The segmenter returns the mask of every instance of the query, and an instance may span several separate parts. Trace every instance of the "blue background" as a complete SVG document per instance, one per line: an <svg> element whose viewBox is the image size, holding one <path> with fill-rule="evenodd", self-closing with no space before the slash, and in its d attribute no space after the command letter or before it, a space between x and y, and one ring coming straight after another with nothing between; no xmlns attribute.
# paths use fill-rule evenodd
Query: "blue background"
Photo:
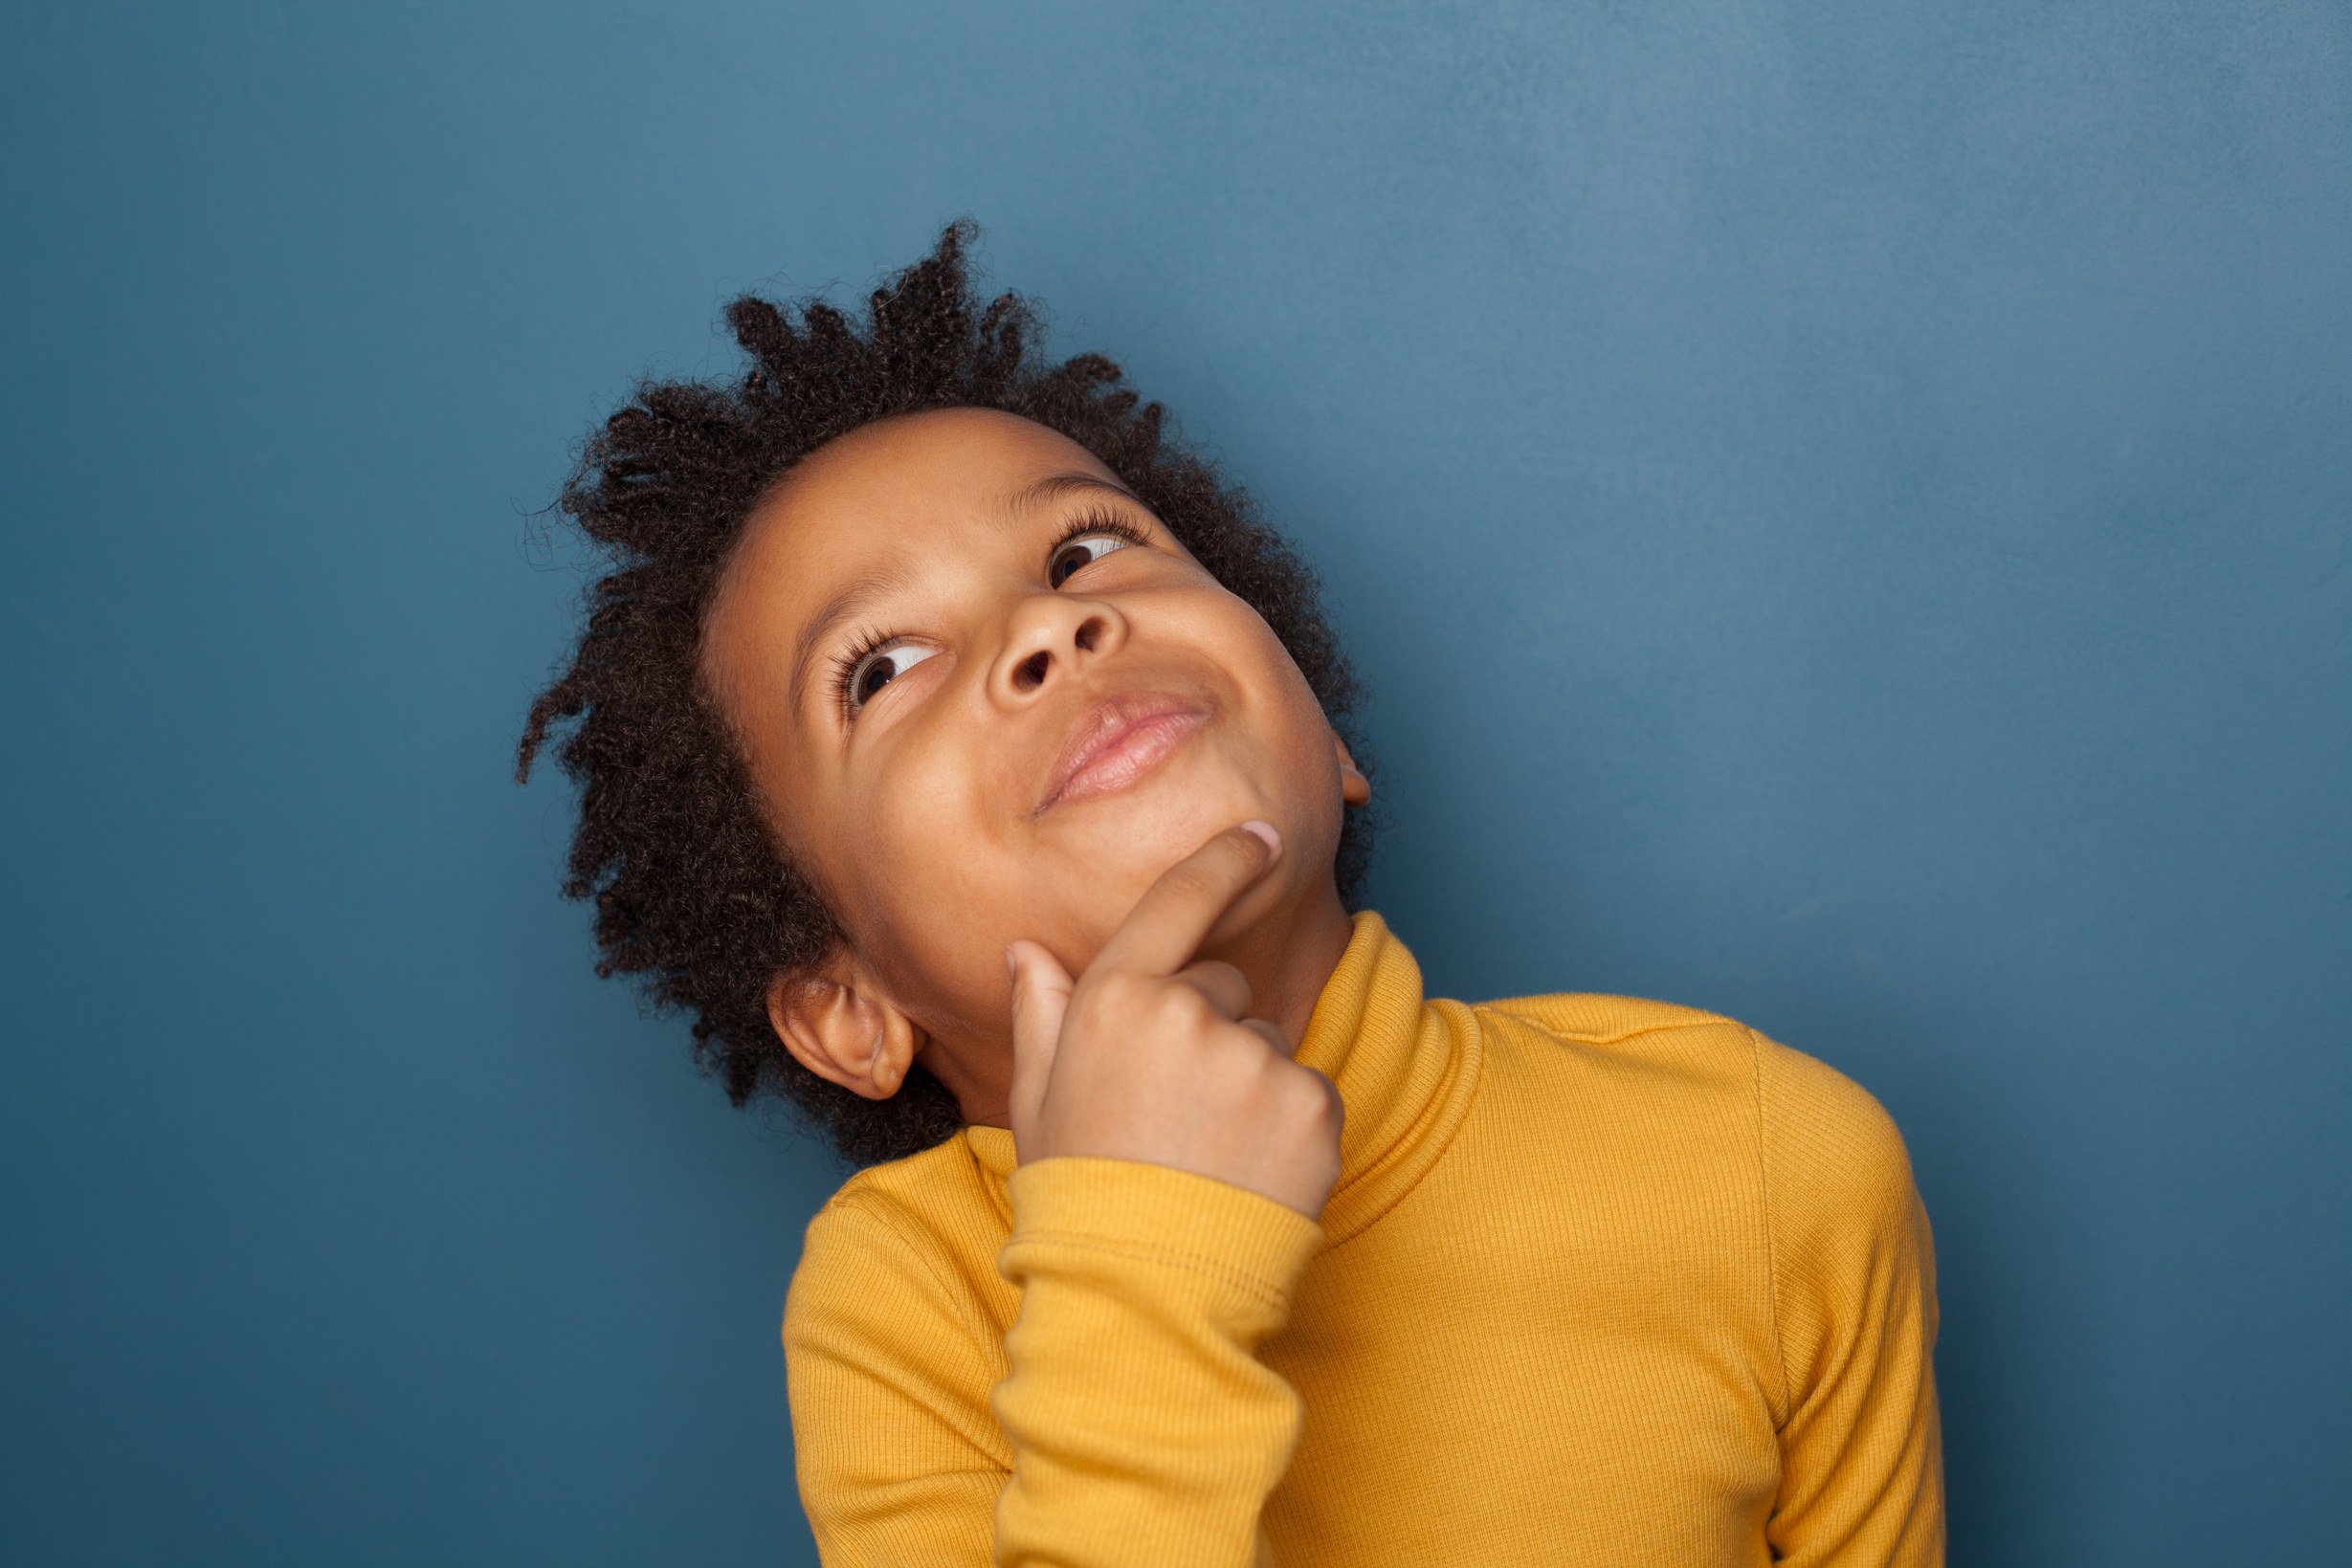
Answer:
<svg viewBox="0 0 2352 1568"><path fill-rule="evenodd" d="M540 522L576 440L639 372L729 372L716 310L738 288L863 287L965 211L986 224L993 276L1054 311L1057 350L1106 349L1255 490L1320 567L1367 680L1391 828L1373 889L1443 993L1615 989L1719 1007L1840 1066L1882 1097L1907 1132L1942 1251L1943 1389L1956 1560L2029 1564L2341 1561L2352 1425L2343 1307L2352 1211L2352 12L2336 4L1638 5L7 6L1 60L6 1035L0 1093L0 1558L12 1563L739 1563L805 1560L775 1327L803 1222L837 1178L824 1159L693 1074L682 1030L591 979L583 914L554 895L568 804L560 781L507 782L522 707L560 652L581 577Z"/></svg>

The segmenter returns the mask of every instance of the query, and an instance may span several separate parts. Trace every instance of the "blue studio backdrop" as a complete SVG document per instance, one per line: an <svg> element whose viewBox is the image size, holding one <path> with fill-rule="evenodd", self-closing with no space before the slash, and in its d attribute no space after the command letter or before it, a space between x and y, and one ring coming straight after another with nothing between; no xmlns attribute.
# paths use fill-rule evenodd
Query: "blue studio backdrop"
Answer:
<svg viewBox="0 0 2352 1568"><path fill-rule="evenodd" d="M0 57L0 332L5 338L5 1052L0 1067L0 1560L24 1564L806 1562L776 1329L802 1226L838 1172L773 1117L739 1115L689 1064L683 1026L594 981L584 913L555 894L570 804L559 777L509 782L521 710L562 651L583 578L543 516L580 436L644 372L731 372L716 310L737 289L862 288L972 213L994 278L1050 308L1057 351L1106 350L1254 492L1319 566L1366 679L1390 827L1372 888L1442 995L1598 988L1713 1006L1833 1063L1879 1095L1905 1130L1941 1249L1942 1388L1956 1560L2044 1565L2341 1562L2352 1425L2343 1307L2352 1211L2352 11L2328 0L1937 4L764 4L11 5Z"/></svg>

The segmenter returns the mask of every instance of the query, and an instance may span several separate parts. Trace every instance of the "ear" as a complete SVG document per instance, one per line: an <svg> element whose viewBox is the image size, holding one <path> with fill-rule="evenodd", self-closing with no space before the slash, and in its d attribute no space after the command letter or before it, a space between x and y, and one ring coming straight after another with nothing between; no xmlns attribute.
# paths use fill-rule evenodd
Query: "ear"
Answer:
<svg viewBox="0 0 2352 1568"><path fill-rule="evenodd" d="M1342 800L1347 806L1360 806L1367 805L1371 797L1371 788L1368 779L1356 765L1343 740L1340 739L1335 732L1334 739L1340 767Z"/></svg>
<svg viewBox="0 0 2352 1568"><path fill-rule="evenodd" d="M885 996L853 952L841 946L815 970L776 976L766 999L772 1027L794 1059L818 1076L870 1099L886 1099L898 1091L925 1039L921 1030Z"/></svg>

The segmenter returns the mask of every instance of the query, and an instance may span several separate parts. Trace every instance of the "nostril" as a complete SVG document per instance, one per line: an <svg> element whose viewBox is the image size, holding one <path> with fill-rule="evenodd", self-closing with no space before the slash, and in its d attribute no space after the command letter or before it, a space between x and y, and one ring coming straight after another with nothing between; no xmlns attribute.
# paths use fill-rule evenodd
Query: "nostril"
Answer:
<svg viewBox="0 0 2352 1568"><path fill-rule="evenodd" d="M1048 651L1039 651L1018 666L1013 674L1013 683L1016 690L1024 692L1032 691L1044 682L1053 658Z"/></svg>
<svg viewBox="0 0 2352 1568"><path fill-rule="evenodd" d="M1095 650L1103 630L1103 622L1098 617L1091 617L1080 625L1075 635L1075 644L1079 651L1091 652Z"/></svg>

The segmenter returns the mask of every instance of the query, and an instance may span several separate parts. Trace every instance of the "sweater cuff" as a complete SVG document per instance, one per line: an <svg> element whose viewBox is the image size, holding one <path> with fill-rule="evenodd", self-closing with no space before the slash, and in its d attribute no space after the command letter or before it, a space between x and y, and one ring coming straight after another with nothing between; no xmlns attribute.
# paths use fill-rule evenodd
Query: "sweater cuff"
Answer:
<svg viewBox="0 0 2352 1568"><path fill-rule="evenodd" d="M1216 1277L1276 1304L1286 1304L1289 1292L1323 1239L1320 1226L1285 1205L1238 1186L1167 1166L1105 1158L1055 1157L1019 1166L1007 1182L1014 1221L1008 1251L1029 1242L1077 1246Z"/></svg>

